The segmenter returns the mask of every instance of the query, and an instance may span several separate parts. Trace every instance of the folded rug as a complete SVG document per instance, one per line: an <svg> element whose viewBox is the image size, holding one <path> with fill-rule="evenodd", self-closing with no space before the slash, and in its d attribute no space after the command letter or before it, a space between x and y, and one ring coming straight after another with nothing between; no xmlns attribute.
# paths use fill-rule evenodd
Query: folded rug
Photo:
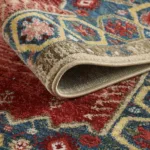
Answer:
<svg viewBox="0 0 150 150"><path fill-rule="evenodd" d="M70 100L71 99L66 99L60 100L50 95L50 94L35 76L20 60L2 39L0 35L0 150L149 150L150 148L150 73L135 77L87 95L82 97Z"/></svg>
<svg viewBox="0 0 150 150"><path fill-rule="evenodd" d="M20 57L42 82L51 94L61 97L68 98L77 97L91 92L115 83L128 78L145 72L150 70L150 46L149 42L150 34L150 1L148 0L134 1L120 0L76 0L56 1L24 0L26 1L18 0L14 1L8 0L3 0L0 2L1 12L1 24L3 24L2 30L3 36L6 41L16 52Z"/></svg>

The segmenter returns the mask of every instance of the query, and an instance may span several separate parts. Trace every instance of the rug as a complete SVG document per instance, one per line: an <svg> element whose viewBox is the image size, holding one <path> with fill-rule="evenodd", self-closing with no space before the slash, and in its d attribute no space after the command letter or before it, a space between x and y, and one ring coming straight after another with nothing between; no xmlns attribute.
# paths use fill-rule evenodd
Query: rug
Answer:
<svg viewBox="0 0 150 150"><path fill-rule="evenodd" d="M137 74L144 72L148 69L144 64L148 62L148 53L149 49L143 49L148 42L143 45L140 43L130 54L124 48L119 52L116 48L128 45L127 42L133 44L131 49L136 46L129 36L129 31L125 30L117 26L116 30L120 29L119 33L109 33L105 31L110 40L111 45L121 45L114 48L105 52L109 56L101 55L108 59L115 56L116 60L121 56L127 58L133 54L137 57L147 54L143 63L142 59L137 60L138 64L143 64L140 71L137 64L129 70L136 71L123 79L134 76L124 81L114 84L93 93L89 94L78 98L68 99L66 95L58 95L54 93L51 94L59 96L58 98L53 96L49 93L50 89L46 90L43 80L44 75L40 76L35 70L39 70L34 66L44 62L43 59L35 60L41 56L43 57L48 56L49 60L51 55L46 55L42 52L36 52L37 57L35 56L35 52L19 52L19 49L11 50L16 46L13 37L6 35L16 31L9 32L3 35L8 44L5 43L1 35L0 36L0 123L0 150L140 150L149 150L150 148L150 88L150 74L146 73L141 76L135 76ZM68 0L67 2L59 0L55 1L45 0L41 1L35 0L32 1L28 0L24 1L20 0L0 0L0 14L1 20L0 25L7 18L12 15L17 11L25 9L33 9L44 14L47 9L50 12L55 12L67 15L73 12L81 17L83 21L88 23L85 17L89 14L95 16L99 13L106 14L112 9L118 12L115 15L119 16L120 21L122 21L122 14L125 18L124 23L130 18L133 25L137 24L132 22L134 19L128 10L134 8L139 11L138 7L143 10L139 15L146 13L142 20L149 22L148 8L149 4L149 0L134 0L130 1L126 0L121 1L115 0L96 1L91 0L85 1ZM87 61L86 64L78 67L74 67L73 72L66 72L66 77L71 75L75 78L74 71L78 71L86 75L83 68L91 72L95 75L96 71L99 67L91 66L91 64L87 66ZM149 27L145 27L143 23L139 28L141 41L148 40ZM84 40L72 34L76 38L82 41L78 41L83 47L88 46L88 54L91 55L91 51L98 52L90 47ZM108 70L102 65L100 68L106 73L100 75L104 77L109 75L110 65ZM124 34L120 31L127 31L128 38L118 38L118 34ZM100 6L106 6L101 13L97 12ZM48 47L49 50L57 49L58 47L52 43L52 48ZM62 44L58 41L59 48L64 48ZM109 76L111 79L112 73L120 70L113 70ZM69 40L67 43L72 45L73 40ZM139 49L144 50L140 53L135 50ZM128 59L128 63L133 65L133 62ZM90 1L90 8L86 7ZM85 7L78 7L83 3ZM57 17L54 20L59 24ZM61 3L61 9L57 8ZM108 22L111 24L115 22L115 17L113 22ZM76 93L75 97L81 95ZM46 5L46 3L51 3L51 5ZM96 61L96 56L92 62ZM79 81L77 77L74 81ZM92 20L97 17L91 17ZM121 25L126 26L123 22ZM133 38L138 39L135 35ZM85 79L81 78L80 82ZM104 64L106 61L102 59ZM137 66L137 70L133 69ZM24 13L29 13L28 10ZM125 64L125 61L120 62ZM59 97L64 97L63 100ZM52 13L50 17L52 20ZM46 23L43 24L45 28ZM21 57L19 58L15 53ZM66 28L69 30L69 26ZM142 31L140 27L144 29ZM134 30L132 28L130 32ZM118 63L116 67L121 63Z"/></svg>
<svg viewBox="0 0 150 150"><path fill-rule="evenodd" d="M1 0L1 26L3 37L5 40L37 77L51 94L61 98L75 98L95 91L129 78L146 72L150 70L150 47L149 43L150 31L150 0L124 0L120 2L119 0L66 0L52 1L28 0Z"/></svg>
<svg viewBox="0 0 150 150"><path fill-rule="evenodd" d="M50 94L32 72L27 68L13 51L5 43L0 36L0 150L141 150L150 150L150 74L148 73L127 80L106 88L80 98L72 99L65 99L61 100L51 95Z"/></svg>

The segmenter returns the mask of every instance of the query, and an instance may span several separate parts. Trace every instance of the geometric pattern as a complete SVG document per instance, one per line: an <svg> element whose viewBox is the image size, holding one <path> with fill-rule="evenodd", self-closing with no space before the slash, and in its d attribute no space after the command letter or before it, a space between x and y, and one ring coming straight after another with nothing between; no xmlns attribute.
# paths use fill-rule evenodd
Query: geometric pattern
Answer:
<svg viewBox="0 0 150 150"><path fill-rule="evenodd" d="M115 126L112 132L112 135L119 143L124 145L130 149L135 150L139 150L141 148L149 148L150 146L150 144L145 145L142 145L141 142L135 143L135 141L134 140L138 138L142 140L145 140L145 143L143 144L146 144L146 140L148 143L150 131L149 128L150 130L150 118L131 117L123 117L125 118L121 118L121 119ZM146 124L147 126L148 124L147 129L145 129L143 127L143 132L141 130L141 136L138 132L140 131L136 131L137 133L131 133L136 129L135 125L138 125L136 126L141 127L142 125L146 128ZM126 128L126 132L124 131ZM127 135L128 133L128 137ZM131 141L130 139L131 137ZM140 136L137 136L138 135Z"/></svg>
<svg viewBox="0 0 150 150"><path fill-rule="evenodd" d="M0 118L0 149L11 149L14 145L18 145L20 143L24 143L28 149L36 149L42 150L47 149L53 145L56 150L60 147L67 146L67 150L76 149L84 150L123 149L139 149L150 146L147 144L148 138L143 139L143 135L149 135L150 113L142 105L137 103L137 99L148 107L150 103L146 103L144 99L148 99L149 88L150 84L150 74L146 74L141 77L139 83L137 79L131 79L110 87L72 101L71 100L57 101L57 99L49 95L47 91L43 87L22 64L17 56L13 56L12 51L10 51L10 59L15 59L14 63L8 63L1 70L5 71L5 76L0 76L0 81L3 81L2 87L0 87L0 111L1 109ZM111 118L106 123L107 116L101 118L102 108L107 108L103 111L108 113L113 106L119 106L114 108L115 112L111 114ZM101 130L91 129L92 124L88 124L85 120L86 116L96 125L97 129L105 123ZM91 115L86 115L84 119L80 116L85 112L93 114ZM12 66L7 72L7 67L11 64ZM140 143L141 139L145 143L144 146ZM4 48L4 52L8 53L7 48ZM36 92L34 85L39 87ZM23 70L21 74L17 69ZM74 110L70 114L70 108ZM6 62L4 58L0 61ZM91 110L87 109L91 105ZM26 73L27 78L23 77ZM16 69L14 64L16 60ZM135 84L137 87L133 90ZM74 121L74 119L79 119L78 121ZM59 123L60 124L54 125L54 123ZM31 93L27 94L29 90ZM137 81L139 85L136 85ZM132 91L129 95L129 91ZM122 103L116 103L120 101ZM22 65L23 69L20 68ZM50 109L50 114L48 114Z"/></svg>
<svg viewBox="0 0 150 150"><path fill-rule="evenodd" d="M127 42L132 41L136 39L138 40L139 39L144 38L139 36L142 36L142 34L139 34L141 30L141 28L137 28L139 27L135 25L134 21L128 20L125 18L119 17L121 16L113 15L108 15L106 16L100 16L98 19L99 26L101 26L104 31L110 33L108 34L112 36L110 37L113 37L122 41ZM122 24L121 28L120 29L120 24Z"/></svg>
<svg viewBox="0 0 150 150"><path fill-rule="evenodd" d="M5 36L9 34L9 37L13 37L11 38L14 39L14 43L16 44L16 48L15 46L14 49L18 49L20 52L24 52L28 50L35 51L40 51L45 47L52 43L65 40L66 39L65 32L66 31L72 34L77 38L89 44L94 44L96 40L96 44L102 44L106 45L107 44L105 40L104 33L103 31L91 25L84 21L80 20L74 16L63 16L56 14L52 14L36 11L22 11L20 14L20 12L16 14L10 19L9 20L4 30L5 30ZM42 23L48 23L49 27L51 25L54 31L52 32L57 33L57 35L53 34L49 36L52 38L43 38L39 40L33 40L29 43L27 41L27 37L25 37L23 44L20 40L24 39L21 35L23 34L25 30L27 30L24 26L24 21L30 27L33 23L33 21L31 21L35 18L41 19L40 20L40 28L42 28ZM70 28L74 28L74 33L70 30L68 30L68 25L70 21ZM89 39L86 34L90 35L88 36L93 36L93 37L92 41L89 41ZM30 30L28 28L29 32L25 34L30 34ZM89 33L85 32L85 30L89 30ZM10 31L12 31L12 35L11 36ZM37 25L36 21L34 24ZM34 25L32 29L34 29ZM35 28L36 32L37 28ZM97 39L94 38L97 37Z"/></svg>
<svg viewBox="0 0 150 150"><path fill-rule="evenodd" d="M133 41L138 40L145 38L150 38L148 37L149 29L149 22L148 18L150 9L150 4L146 1L139 5L135 7L131 7L132 2L122 3L122 5L116 5L117 1L112 3L108 1L102 2L103 7L95 7L93 0L87 3L83 0L77 0L74 5L72 1L68 0L64 8L66 10L72 11L72 14L50 13L38 10L28 10L22 11L15 13L5 22L3 32L4 32L4 36L7 42L10 43L11 47L19 53L23 58L26 63L32 55L34 62L40 53L52 43L65 40L79 41L91 45L111 45L112 43L116 44L122 44ZM81 9L85 7L91 9L91 12L86 12L88 11L78 9L75 7L81 7ZM43 25L46 29L44 31ZM93 6L93 9L89 8ZM121 10L125 7L125 10ZM119 7L119 9L116 13L116 11Z"/></svg>
<svg viewBox="0 0 150 150"><path fill-rule="evenodd" d="M78 149L84 150L89 149L89 150L106 149L131 149L136 150L144 148L147 149L150 145L148 144L149 136L150 130L149 132L150 122L150 113L143 109L143 107L139 107L136 102L139 93L144 91L144 88L150 85L150 75L145 74L145 75L141 77L139 83L134 90L125 100L113 117L106 126L104 130L99 134L89 129L86 123L78 124L76 122L75 126L67 124L65 124L59 128L54 128L53 124L49 121L49 117L40 116L29 119L21 120L17 120L13 118L10 114L4 112L0 113L0 121L1 119L0 126L1 124L0 133L0 144L3 149L7 148L11 148L19 142L26 143L27 149L42 149L40 150L48 149L49 145L56 146L58 150L58 145L63 147L64 145L70 150L73 146L75 150ZM149 90L146 91L149 92ZM52 108L55 109L55 107Z"/></svg>
<svg viewBox="0 0 150 150"><path fill-rule="evenodd" d="M149 149L150 147L149 143L150 127L150 108L147 102L146 104L145 102L149 101L150 83L150 78L149 74L145 79L143 83L141 83L142 85L137 88L136 91L131 99L131 101L125 109L124 111L119 118L119 120L117 121L112 129L111 135L120 143L124 145L130 149L136 150L144 148Z"/></svg>
<svg viewBox="0 0 150 150"><path fill-rule="evenodd" d="M137 96L135 98L135 104L136 104L142 108L149 113L150 113L150 106L144 103L145 98L147 102L149 99L149 95L150 87L143 87L139 92Z"/></svg>
<svg viewBox="0 0 150 150"><path fill-rule="evenodd" d="M130 149L134 150L143 149L147 150L150 149L150 104L149 100L150 94L150 73L146 74L141 77L137 77L107 88L77 99L61 101L51 96L43 87L33 75L18 59L12 52L7 51L8 47L2 47L3 51L1 49L0 60L1 64L6 64L1 66L0 73L0 102L0 150L10 149L15 150L21 149L26 150L59 150L94 150L121 149L126 150ZM36 15L34 18L29 17L31 13L27 11L26 16L21 16L21 20L16 17L13 21L18 22L12 27L16 30L19 25L19 30L24 32L18 32L12 33L12 38L8 39L6 34L10 34L11 21L7 23L5 38L9 40L15 50L19 48L19 54L22 53L28 55L26 44L34 44L38 41L42 46L38 49L32 49L34 54L35 51L39 52L47 45L46 41L55 42L56 39L59 40L69 39L78 40L92 44L93 41L101 42L106 45L109 44L107 38L119 41L124 43L146 37L144 31L149 31L149 22L146 17L149 15L149 0L137 0L133 1L127 0L120 1L116 0L108 0L97 3L96 7L92 5L95 8L86 9L77 8L82 4L83 0L74 0L79 5L72 5L72 0L68 0L64 8L74 13L66 17L51 13L49 14L39 11L30 12ZM116 20L121 23L123 28L127 25L131 25L134 30L133 36L110 32L107 27L107 23L116 23ZM27 37L26 33L32 25L42 26L44 24L50 30L47 34L43 29L41 33L34 36ZM93 16L91 25L87 15ZM141 17L145 11L143 18L141 23L138 17ZM101 12L110 13L114 15L106 15ZM21 41L17 40L18 36L22 36ZM74 30L69 30L68 27L74 27ZM99 6L105 6L105 11ZM123 11L123 8L127 8L127 12ZM13 39L16 39L16 45L14 43ZM7 60L4 56L7 52ZM136 5L136 9L131 6ZM137 28L133 28L136 23ZM131 24L125 24L126 21ZM120 11L116 11L118 7ZM36 88L32 89L33 85ZM100 14L95 16L96 13Z"/></svg>
<svg viewBox="0 0 150 150"><path fill-rule="evenodd" d="M0 141L1 145L0 149L11 149L14 145L18 145L20 143L24 143L29 150L33 148L42 150L47 149L48 146L55 145L59 142L61 146L67 145L71 150L77 146L82 150L91 149L96 149L102 145L107 149L106 145L107 141L111 139L111 137L104 139L102 135L106 136L109 131L111 127L106 125L112 123L115 121L110 121L113 115L120 106L121 103L124 102L124 98L135 86L139 78L133 78L118 84L77 99L71 100L64 99L63 101L56 98L50 95L49 93L26 67L8 46L3 43L2 37L0 43L4 44L0 48L1 53L0 58L0 63L6 65L0 65L0 83L2 83L0 87ZM2 54L7 54L7 57L6 57ZM73 111L70 114L70 108ZM93 142L88 143L89 140ZM47 147L42 147L45 145ZM71 141L68 139L72 139Z"/></svg>
<svg viewBox="0 0 150 150"><path fill-rule="evenodd" d="M132 16L133 16L134 22L143 28L148 29L150 29L149 27L143 24L140 20L140 18L142 14L142 12L145 12L143 11L148 12L150 9L150 4L148 3L144 4L143 4L139 6L138 5L135 9L134 7L128 10L130 11Z"/></svg>

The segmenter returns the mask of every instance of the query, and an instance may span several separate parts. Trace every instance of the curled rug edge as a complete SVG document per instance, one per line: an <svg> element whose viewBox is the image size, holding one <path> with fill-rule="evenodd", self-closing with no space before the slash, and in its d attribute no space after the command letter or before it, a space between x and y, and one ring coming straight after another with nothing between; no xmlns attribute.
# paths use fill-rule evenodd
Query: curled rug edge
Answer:
<svg viewBox="0 0 150 150"><path fill-rule="evenodd" d="M142 39L125 44L112 46L108 46L104 41L99 45L95 44L91 45L79 42L75 42L74 40L68 40L62 39L59 41L52 42L50 41L45 42L47 46L42 47L40 54L39 53L33 63L33 58L34 52L36 48L33 46L28 60L25 60L24 55L21 53L29 50L31 44L19 44L24 40L22 35L25 33L19 33L24 27L21 27L27 25L25 20L25 25L22 23L18 24L19 21L24 19L24 13L29 17L37 16L42 17L46 15L43 12L35 10L29 10L25 11L21 11L14 14L9 18L6 21L3 26L3 37L9 44L17 53L20 57L43 83L50 93L56 96L64 98L72 98L81 96L92 92L118 82L134 76L141 74L150 70L150 52L149 39ZM126 55L121 53L121 50L127 51L132 55ZM112 55L110 56L105 54L108 48ZM35 18L32 18L32 20L27 20L33 24L34 24ZM45 26L47 25L47 22L44 22ZM18 34L22 37L19 39ZM48 20L52 22L50 17ZM53 28L51 24L49 24L51 28ZM35 46L40 47L38 44ZM39 23L39 20L35 20Z"/></svg>
<svg viewBox="0 0 150 150"><path fill-rule="evenodd" d="M88 51L82 47L87 47L87 45L70 41L61 41L63 42L58 42L49 46L47 50L43 51L38 57L34 65L27 64L30 69L34 72L36 76L40 79L43 84L52 95L62 98L73 98L81 96L111 85L121 81L143 73L150 71L150 53L143 54L139 56L117 57L97 56L92 53L92 55L88 48ZM67 51L68 46L70 49L72 54L70 54L64 58L60 58L54 65L52 61L56 59L52 53L52 49L56 49L62 53L59 54L63 54L63 51ZM133 44L139 44L139 42L131 42L131 45L129 43L128 46L130 47ZM140 42L144 44L150 41L146 39ZM113 46L105 46L106 48L109 47L115 47ZM76 54L75 48L79 51ZM117 46L120 47L127 46L125 45ZM145 50L149 49L149 47L145 47ZM98 46L103 48L103 46ZM79 52L82 51L82 53ZM115 48L116 50L116 45Z"/></svg>
<svg viewBox="0 0 150 150"><path fill-rule="evenodd" d="M113 57L101 56L97 56L93 54L86 50L84 51L85 46L87 49L87 45L77 43L70 41L64 41L53 44L39 56L34 66L35 74L39 77L50 93L56 96L64 98L72 98L84 95L105 87L116 83L134 76L150 71L150 54L148 53L139 55L124 57ZM56 49L62 54L67 51L68 47L70 49L71 53L76 52L73 54L69 54L68 56L61 58L58 62L51 66L52 62L55 58L50 56L55 56L51 53L52 49ZM140 48L140 47L137 45L143 43L146 47L146 43L150 41L147 39L140 41L135 42L131 42L128 46L135 45ZM118 46L118 50L121 47L125 47L128 45L123 45ZM149 46L144 48L146 51L149 50ZM112 47L110 46L105 46L106 49ZM99 46L99 49L104 48L103 46ZM89 47L93 50L94 48ZM117 47L115 45L115 50Z"/></svg>

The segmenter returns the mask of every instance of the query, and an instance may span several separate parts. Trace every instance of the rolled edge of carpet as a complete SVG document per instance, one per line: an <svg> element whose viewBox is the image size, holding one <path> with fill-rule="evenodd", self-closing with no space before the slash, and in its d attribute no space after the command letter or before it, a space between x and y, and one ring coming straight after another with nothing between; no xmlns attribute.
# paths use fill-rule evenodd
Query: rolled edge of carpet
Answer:
<svg viewBox="0 0 150 150"><path fill-rule="evenodd" d="M103 56L97 56L93 54L93 52L86 49L87 45L70 41L63 41L52 44L44 51L38 57L33 69L35 73L51 93L56 96L66 98L71 98L81 96L113 84L131 77L141 74L150 70L150 53L145 54L125 57L113 57ZM150 40L146 39L139 42L132 42L127 45L115 46L116 51L116 48L120 49L120 47L131 47L132 45L141 48L137 45L142 43L142 41L144 45ZM145 47L145 49L149 49L149 47ZM104 48L108 48L107 46ZM108 47L111 48L111 46Z"/></svg>
<svg viewBox="0 0 150 150"><path fill-rule="evenodd" d="M20 11L15 13L6 20L3 26L3 37L11 47L15 50L18 55L27 65L35 74L41 81L45 86L53 95L65 98L71 98L81 96L112 84L116 83L120 81L145 72L150 70L150 48L148 39L142 39L132 42L126 44L111 46L107 46L107 43L104 39L104 37L98 41L97 44L92 44L77 42L75 38L71 39L65 35L66 28L64 28L60 25L56 23L58 18L60 22L64 17L70 17L66 15L56 14L56 20L54 18L53 14L36 10L27 10L25 11ZM35 27L33 31L33 26L39 24L41 25L39 29L41 29L42 35L46 34L47 30L42 29L43 25L49 29L50 35L50 40L47 41L48 35L42 37L44 42L40 43L39 41L41 37L36 35L36 41L34 36L29 34L31 33L34 34ZM105 52L109 49L111 52L111 56ZM54 33L60 28L60 34ZM104 31L101 31L102 35L104 36ZM122 53L122 51L126 51L129 53ZM64 35L61 38L61 32ZM72 15L73 19L76 17ZM24 30L26 27L26 33ZM39 17L38 19L35 17ZM55 23L53 19L56 21Z"/></svg>

